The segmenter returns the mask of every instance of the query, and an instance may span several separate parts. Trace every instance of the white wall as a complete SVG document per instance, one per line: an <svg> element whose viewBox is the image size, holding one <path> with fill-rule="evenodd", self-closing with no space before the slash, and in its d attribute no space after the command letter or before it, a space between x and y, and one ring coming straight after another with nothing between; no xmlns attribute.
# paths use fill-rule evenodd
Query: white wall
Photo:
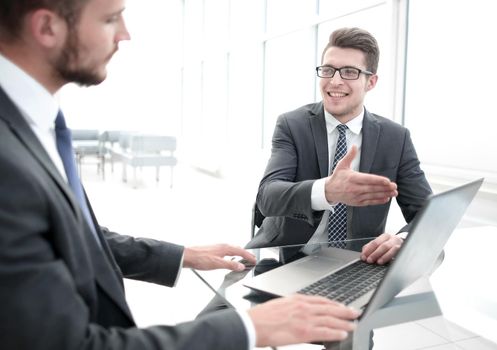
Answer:
<svg viewBox="0 0 497 350"><path fill-rule="evenodd" d="M487 178L479 195L468 212L467 221L477 224L497 224L497 139L495 129L497 125L494 99L496 95L497 72L494 68L497 57L497 47L494 42L497 26L491 1L483 0L470 1L430 0L412 0L409 9L409 40L407 62L405 124L411 131L419 156L428 174L430 183L438 190L481 177Z"/></svg>

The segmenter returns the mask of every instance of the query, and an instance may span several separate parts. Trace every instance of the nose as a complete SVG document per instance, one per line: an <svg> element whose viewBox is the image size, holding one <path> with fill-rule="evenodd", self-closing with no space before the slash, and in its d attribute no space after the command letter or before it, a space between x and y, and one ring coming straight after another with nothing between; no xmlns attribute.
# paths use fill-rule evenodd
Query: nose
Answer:
<svg viewBox="0 0 497 350"><path fill-rule="evenodd" d="M117 43L121 41L126 41L131 39L130 35L123 17L121 17L120 25L116 34L116 41Z"/></svg>
<svg viewBox="0 0 497 350"><path fill-rule="evenodd" d="M329 79L330 84L338 84L343 82L343 80L341 76L339 71L337 70L336 70L333 75Z"/></svg>

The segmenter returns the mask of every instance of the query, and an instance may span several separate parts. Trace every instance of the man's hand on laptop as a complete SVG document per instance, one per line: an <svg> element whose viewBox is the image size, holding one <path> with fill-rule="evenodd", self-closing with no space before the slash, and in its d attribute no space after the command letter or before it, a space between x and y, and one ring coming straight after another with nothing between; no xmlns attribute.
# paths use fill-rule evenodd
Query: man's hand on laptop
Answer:
<svg viewBox="0 0 497 350"><path fill-rule="evenodd" d="M299 294L272 300L249 309L248 313L253 322L256 332L256 343L257 347L274 346L279 346L317 341L336 341L345 339L350 331L355 329L354 319L359 316L359 312L341 304L323 297L303 295Z"/></svg>
<svg viewBox="0 0 497 350"><path fill-rule="evenodd" d="M357 153L357 146L352 146L348 153L340 160L334 170L332 175L325 179L325 194L326 200L330 203L341 203L353 206L360 206L377 205L387 203L392 197L396 197L398 193L396 184L385 177L372 174L363 173L352 170L351 164Z"/></svg>
<svg viewBox="0 0 497 350"><path fill-rule="evenodd" d="M190 247L184 248L184 254L183 267L201 270L228 269L235 271L243 271L246 266L242 263L233 259L226 259L227 257L238 256L243 258L248 263L255 264L256 260L255 256L246 250L242 248L226 244L215 244L217 245Z"/></svg>
<svg viewBox="0 0 497 350"><path fill-rule="evenodd" d="M392 260L395 256L403 243L403 239L399 236L387 233L383 233L383 234L367 244L363 246L361 254L361 259L369 263L376 263L380 265L386 264Z"/></svg>

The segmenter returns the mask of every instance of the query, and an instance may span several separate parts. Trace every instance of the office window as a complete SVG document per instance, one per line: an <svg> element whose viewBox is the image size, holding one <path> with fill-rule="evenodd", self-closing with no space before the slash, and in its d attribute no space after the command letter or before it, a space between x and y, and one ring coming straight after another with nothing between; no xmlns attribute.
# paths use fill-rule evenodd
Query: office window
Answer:
<svg viewBox="0 0 497 350"><path fill-rule="evenodd" d="M331 17L335 18L353 13L361 9L366 9L372 6L385 3L385 0L355 0L351 1L335 0L319 0L319 15L325 17Z"/></svg>
<svg viewBox="0 0 497 350"><path fill-rule="evenodd" d="M239 48L243 49L245 45L250 45L256 42L260 43L264 32L264 13L265 9L263 0L231 0L230 7L229 32L229 48L231 51L236 50Z"/></svg>
<svg viewBox="0 0 497 350"><path fill-rule="evenodd" d="M263 112L262 104L263 92L262 87L263 73L263 57L262 42L245 44L243 49L236 50L230 53L229 57L228 102L228 128L232 131L228 132L229 144L237 146L230 148L238 152L248 152L257 150L261 148L263 124L262 112Z"/></svg>
<svg viewBox="0 0 497 350"><path fill-rule="evenodd" d="M316 16L317 9L316 0L294 0L290 1L286 0L266 0L267 6L267 14L266 29L267 33L280 33L300 27L304 23L309 22L312 18Z"/></svg>
<svg viewBox="0 0 497 350"><path fill-rule="evenodd" d="M184 28L183 42L184 60L187 62L191 60L200 60L203 54L204 44L204 31L203 0L184 0L184 5L183 30Z"/></svg>
<svg viewBox="0 0 497 350"><path fill-rule="evenodd" d="M227 49L229 29L229 0L204 0L204 30L205 40L202 41L204 54L213 54L218 53L221 51L226 51Z"/></svg>
<svg viewBox="0 0 497 350"><path fill-rule="evenodd" d="M270 147L275 123L278 115L314 101L314 97L315 39L315 32L314 28L310 28L266 41L265 58L264 97L264 147Z"/></svg>
<svg viewBox="0 0 497 350"><path fill-rule="evenodd" d="M183 90L182 92L183 134L186 144L193 142L199 138L199 130L198 126L201 121L203 100L202 93L202 80L203 72L202 65L199 61L198 63L190 63L184 66L182 73L183 81L182 86Z"/></svg>
<svg viewBox="0 0 497 350"><path fill-rule="evenodd" d="M497 179L497 162L494 157L497 146L497 139L495 135L495 83L497 79L497 72L494 68L497 61L497 47L495 43L497 24L491 2L484 0L467 1L433 0L417 0L410 2L409 17L409 28L406 88L406 124L412 132L420 159L424 162L442 168L445 175L452 176L457 169L465 169L475 174L471 178L488 173L488 180Z"/></svg>

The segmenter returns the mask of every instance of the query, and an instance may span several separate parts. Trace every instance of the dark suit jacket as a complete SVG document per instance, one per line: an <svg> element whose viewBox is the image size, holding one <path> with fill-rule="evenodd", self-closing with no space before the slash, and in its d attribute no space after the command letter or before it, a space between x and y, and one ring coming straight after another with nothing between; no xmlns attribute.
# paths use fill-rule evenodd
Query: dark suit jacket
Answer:
<svg viewBox="0 0 497 350"><path fill-rule="evenodd" d="M0 347L7 350L38 349L56 350L85 349L242 349L247 347L246 334L239 316L230 310L208 315L191 322L173 327L159 326L140 329L136 327L125 299L122 280L123 276L171 286L176 278L184 247L148 239L137 239L116 234L98 226L94 218L102 248L98 246L68 186L62 178L25 120L0 87L0 302Z"/></svg>
<svg viewBox="0 0 497 350"><path fill-rule="evenodd" d="M311 191L314 180L328 176L329 162L327 135L324 112L322 103L313 103L282 115L278 118L273 137L271 155L258 191L257 205L262 214L266 217L260 229L247 248L296 244L304 244L310 239L321 221L323 211L314 211L311 207ZM365 111L362 130L362 143L360 165L360 172L382 175L397 183L399 193L397 201L407 222L411 222L431 190L421 168L408 130L395 122ZM383 205L347 208L347 239L355 239L376 236L384 232L390 202ZM349 244L348 249L360 250L364 243ZM298 249L289 249L286 253L286 259L294 254Z"/></svg>

